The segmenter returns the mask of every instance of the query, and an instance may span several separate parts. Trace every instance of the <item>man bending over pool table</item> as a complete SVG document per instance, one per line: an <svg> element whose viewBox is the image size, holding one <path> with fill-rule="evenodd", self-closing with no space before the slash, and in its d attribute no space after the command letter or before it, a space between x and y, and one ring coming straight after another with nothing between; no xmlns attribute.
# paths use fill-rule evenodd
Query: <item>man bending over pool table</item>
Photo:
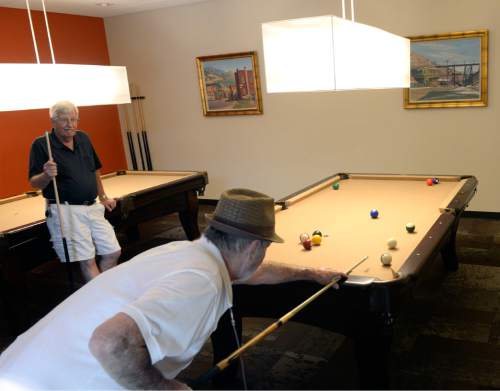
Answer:
<svg viewBox="0 0 500 391"><path fill-rule="evenodd" d="M69 389L186 389L187 385L175 379L179 372L187 367L216 327L219 319L232 305L232 283L269 284L303 279L325 284L341 274L328 269L298 268L276 264L262 264L266 250L272 242L281 243L282 239L274 232L274 201L266 195L246 189L233 189L223 193L206 230L199 240L175 242L151 249L95 278L67 299L20 337L0 356L0 389L62 388Z"/></svg>

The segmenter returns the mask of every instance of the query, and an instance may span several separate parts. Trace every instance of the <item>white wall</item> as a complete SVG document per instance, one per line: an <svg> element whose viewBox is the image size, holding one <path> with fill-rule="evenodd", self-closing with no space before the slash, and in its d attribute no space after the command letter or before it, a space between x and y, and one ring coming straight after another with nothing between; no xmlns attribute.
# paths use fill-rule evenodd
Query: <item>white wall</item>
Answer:
<svg viewBox="0 0 500 391"><path fill-rule="evenodd" d="M156 169L208 170L210 183L207 188L206 197L216 199L224 188L244 186L259 190L280 198L335 172L421 173L432 174L474 174L480 181L478 192L469 210L500 212L499 181L500 158L499 97L497 30L500 25L500 0L359 0L355 1L356 21L373 25L403 36L434 34L479 29L490 29L489 70L489 106L485 108L466 108L411 110L402 109L402 90L359 91L327 93L266 94L260 23L273 20L329 14L341 15L341 0L213 0L209 2L105 19L105 23L112 64L127 65L130 81L140 86L142 94L146 96L145 113L153 162ZM259 55L264 114L255 116L203 117L195 61L196 56L239 52L256 50Z"/></svg>

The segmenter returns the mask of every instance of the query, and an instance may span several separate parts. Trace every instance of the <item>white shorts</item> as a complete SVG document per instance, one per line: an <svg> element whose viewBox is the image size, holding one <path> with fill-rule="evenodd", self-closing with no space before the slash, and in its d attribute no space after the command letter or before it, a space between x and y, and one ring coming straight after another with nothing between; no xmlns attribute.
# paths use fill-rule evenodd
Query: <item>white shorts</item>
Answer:
<svg viewBox="0 0 500 391"><path fill-rule="evenodd" d="M121 249L117 239L113 228L109 222L104 218L104 206L98 202L90 206L84 205L74 205L60 204L63 219L64 233L67 243L70 260L71 262L87 260L95 258L96 251L98 255L105 255L113 253ZM65 256L59 221L57 204L49 204L47 211L47 224L50 234L53 247L62 263L65 262Z"/></svg>

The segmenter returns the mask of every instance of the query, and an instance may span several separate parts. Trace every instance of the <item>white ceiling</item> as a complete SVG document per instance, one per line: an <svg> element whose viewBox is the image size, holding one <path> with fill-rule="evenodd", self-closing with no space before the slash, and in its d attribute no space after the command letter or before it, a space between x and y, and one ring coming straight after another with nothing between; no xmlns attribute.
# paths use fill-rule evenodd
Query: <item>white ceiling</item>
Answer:
<svg viewBox="0 0 500 391"><path fill-rule="evenodd" d="M200 2L209 0L45 0L45 5L47 12L54 12L99 17L108 17L145 11ZM0 7L6 7L26 9L26 0L0 0ZM29 0L30 9L35 10L42 10L42 0ZM99 5L101 4L107 4L107 6Z"/></svg>

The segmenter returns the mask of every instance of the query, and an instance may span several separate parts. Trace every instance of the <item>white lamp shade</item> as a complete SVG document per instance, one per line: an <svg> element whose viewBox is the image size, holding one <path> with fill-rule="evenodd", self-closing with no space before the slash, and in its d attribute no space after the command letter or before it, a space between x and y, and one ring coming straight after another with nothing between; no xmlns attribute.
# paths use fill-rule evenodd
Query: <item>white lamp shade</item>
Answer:
<svg viewBox="0 0 500 391"><path fill-rule="evenodd" d="M342 90L384 88L407 88L410 84L410 40L393 34L380 29L333 16L323 16L271 22L262 24L264 55L267 90L268 93Z"/></svg>
<svg viewBox="0 0 500 391"><path fill-rule="evenodd" d="M78 106L86 106L131 103L126 67L117 66L79 65L71 64L22 64L2 63L0 67L0 111L9 111L48 108L58 101L63 100L68 100Z"/></svg>

